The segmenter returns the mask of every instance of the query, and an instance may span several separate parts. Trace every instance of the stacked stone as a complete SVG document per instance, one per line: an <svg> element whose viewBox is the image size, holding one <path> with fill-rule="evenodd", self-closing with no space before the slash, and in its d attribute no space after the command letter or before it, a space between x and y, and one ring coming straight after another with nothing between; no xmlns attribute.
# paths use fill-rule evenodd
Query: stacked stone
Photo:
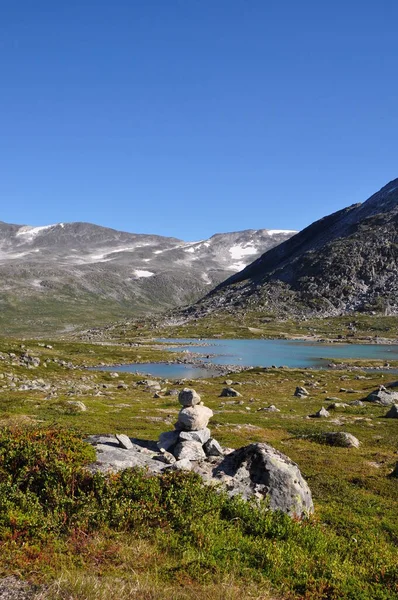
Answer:
<svg viewBox="0 0 398 600"><path fill-rule="evenodd" d="M223 452L219 443L211 437L210 429L207 426L210 419L213 415L212 410L204 406L200 396L194 389L188 388L184 388L179 394L179 401L182 406L178 416L174 431L162 433L159 438L158 446L161 451L170 451L177 460L203 460L209 456L222 456Z"/></svg>

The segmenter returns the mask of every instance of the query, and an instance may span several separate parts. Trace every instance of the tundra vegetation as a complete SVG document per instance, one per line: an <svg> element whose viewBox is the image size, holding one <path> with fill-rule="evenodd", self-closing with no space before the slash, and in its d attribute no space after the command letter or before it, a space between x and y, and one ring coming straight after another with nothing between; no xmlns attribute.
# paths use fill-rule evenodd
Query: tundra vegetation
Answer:
<svg viewBox="0 0 398 600"><path fill-rule="evenodd" d="M169 360L170 354L143 341L150 329L140 327L141 338L135 337L136 329L125 324L102 334L114 339L101 342L0 339L0 576L14 576L30 582L33 598L91 600L113 597L139 599L315 599L388 600L398 597L398 533L397 506L398 478L390 477L398 459L398 420L385 418L387 408L373 403L353 404L395 376L349 368L322 370L274 368L249 370L229 376L242 395L236 398L220 398L225 377L183 382L159 380L163 392L156 394L141 375L86 370L92 365ZM245 502L204 486L195 474L177 472L149 478L145 472L129 470L108 476L91 473L86 467L95 459L93 448L83 441L87 435L101 433L124 433L134 438L155 440L175 422L179 407L174 396L168 396L166 391L187 386L194 387L214 412L210 428L222 445L236 448L252 442L267 442L297 462L311 489L316 513L302 522L268 510L265 503ZM396 319L357 317L310 323L284 323L279 335L311 333L324 337L350 334L355 320L355 337L396 336ZM360 448L344 448L327 445L323 433L340 431L348 432L360 440ZM338 403L327 418L307 418L322 408ZM171 335L200 335L202 331L175 328ZM276 335L278 326L267 328L263 322L264 335ZM305 397L294 396L297 385L309 391ZM203 329L204 335L217 334L215 322L209 330ZM273 403L281 412L262 411Z"/></svg>

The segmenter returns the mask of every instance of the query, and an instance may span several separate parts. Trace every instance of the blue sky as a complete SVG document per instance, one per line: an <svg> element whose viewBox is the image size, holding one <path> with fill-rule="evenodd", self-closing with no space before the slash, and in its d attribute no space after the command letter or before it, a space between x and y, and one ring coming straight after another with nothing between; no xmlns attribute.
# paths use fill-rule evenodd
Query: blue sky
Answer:
<svg viewBox="0 0 398 600"><path fill-rule="evenodd" d="M300 229L318 218L353 203L362 201L398 175L398 5L397 1L337 0L332 2L284 0L72 0L68 3L45 0L2 0L0 16L0 221L38 225L64 221L87 221L132 232L155 233L191 240L205 238L217 232L254 228Z"/></svg>

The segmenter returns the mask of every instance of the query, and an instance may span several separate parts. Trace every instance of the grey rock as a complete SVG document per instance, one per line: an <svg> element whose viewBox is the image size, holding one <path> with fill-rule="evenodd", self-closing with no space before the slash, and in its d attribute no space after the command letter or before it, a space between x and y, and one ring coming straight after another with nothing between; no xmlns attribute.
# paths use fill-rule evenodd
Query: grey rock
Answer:
<svg viewBox="0 0 398 600"><path fill-rule="evenodd" d="M343 408L347 408L349 405L349 404L342 402L334 402L327 407L328 412L330 410L334 410Z"/></svg>
<svg viewBox="0 0 398 600"><path fill-rule="evenodd" d="M196 405L200 403L201 402L201 398L199 394L193 389L189 388L184 388L179 394L179 403L185 407L191 407Z"/></svg>
<svg viewBox="0 0 398 600"><path fill-rule="evenodd" d="M197 406L184 408L180 410L176 427L181 430L192 431L192 430L196 431L204 429L207 427L209 420L213 415L213 411L207 407L199 405L195 405Z"/></svg>
<svg viewBox="0 0 398 600"><path fill-rule="evenodd" d="M183 441L178 443L174 449L174 455L177 460L187 459L191 461L204 460L206 457L201 443L193 441Z"/></svg>
<svg viewBox="0 0 398 600"><path fill-rule="evenodd" d="M258 409L257 408L257 412L261 412L259 411L266 412L280 412L280 408L279 410L275 405L271 405L267 407L262 407Z"/></svg>
<svg viewBox="0 0 398 600"><path fill-rule="evenodd" d="M242 394L233 388L231 387L227 387L223 389L220 395L220 397L238 397L242 396Z"/></svg>
<svg viewBox="0 0 398 600"><path fill-rule="evenodd" d="M355 400L349 403L350 406L357 406L361 407L366 405L360 400Z"/></svg>
<svg viewBox="0 0 398 600"><path fill-rule="evenodd" d="M176 458L170 452L166 451L162 451L160 455L154 458L166 464L170 465L175 463L176 462Z"/></svg>
<svg viewBox="0 0 398 600"><path fill-rule="evenodd" d="M223 456L224 454L223 449L219 443L218 441L213 438L209 438L203 447L206 456Z"/></svg>
<svg viewBox="0 0 398 600"><path fill-rule="evenodd" d="M165 395L168 396L178 396L179 394L179 393L178 389L171 389L167 391Z"/></svg>
<svg viewBox="0 0 398 600"><path fill-rule="evenodd" d="M213 471L212 475L215 480L220 480L227 488L231 495L241 494L245 498L253 496L268 498L270 510L280 510L292 516L301 517L313 512L314 509L310 490L297 465L286 456L269 445L264 443L254 443L239 449L226 456Z"/></svg>
<svg viewBox="0 0 398 600"><path fill-rule="evenodd" d="M87 411L87 407L86 406L83 402L79 401L75 401L69 400L70 401L66 401L66 403L73 411L78 412L83 412Z"/></svg>
<svg viewBox="0 0 398 600"><path fill-rule="evenodd" d="M387 390L381 386L382 388L372 392L366 397L365 401L373 402L384 406L388 406L393 404L398 403L398 392L392 392Z"/></svg>
<svg viewBox="0 0 398 600"><path fill-rule="evenodd" d="M228 379L224 381L224 384L228 386L231 386L233 384L233 380L229 379Z"/></svg>
<svg viewBox="0 0 398 600"><path fill-rule="evenodd" d="M299 398L309 396L309 392L305 388L301 386L297 386L295 392L294 391L294 396L299 397Z"/></svg>
<svg viewBox="0 0 398 600"><path fill-rule="evenodd" d="M336 446L346 448L358 448L360 444L359 440L356 437L349 433L343 432L325 432L327 433L321 434L324 439L326 443L332 446Z"/></svg>
<svg viewBox="0 0 398 600"><path fill-rule="evenodd" d="M193 466L190 460L186 458L178 460L176 462L168 467L168 470L179 471L177 470L187 471L191 471L193 467Z"/></svg>
<svg viewBox="0 0 398 600"><path fill-rule="evenodd" d="M397 462L393 471L390 473L389 477L396 478L398 478L398 462Z"/></svg>
<svg viewBox="0 0 398 600"><path fill-rule="evenodd" d="M323 407L320 410L309 416L312 418L326 418L330 416L329 412Z"/></svg>
<svg viewBox="0 0 398 600"><path fill-rule="evenodd" d="M385 417L388 418L398 418L398 404L393 404L390 409L386 414Z"/></svg>
<svg viewBox="0 0 398 600"><path fill-rule="evenodd" d="M96 462L89 465L89 469L93 472L99 471L103 473L112 472L117 472L129 468L146 468L152 473L159 473L163 470L164 466L161 462L152 458L154 453L148 452L144 452L142 447L134 443L132 449L128 450L120 448L119 443L114 435L94 435L88 437L86 441L94 446L96 451L97 457Z"/></svg>
<svg viewBox="0 0 398 600"><path fill-rule="evenodd" d="M115 436L119 443L120 447L128 450L133 448L134 446L130 439L127 435L123 434L116 434Z"/></svg>
<svg viewBox="0 0 398 600"><path fill-rule="evenodd" d="M224 456L211 456L205 461L201 455L202 447L197 442L194 450L195 456L201 456L201 460L196 459L192 462L187 458L182 458L171 465L165 465L160 457L161 453L154 453L133 442L133 447L130 451L120 448L116 437L112 435L91 436L86 440L95 447L97 456L95 463L88 466L91 471L114 472L133 467L146 468L152 475L169 470L195 470L207 483L220 484L225 487L229 495L241 494L246 499L252 496L269 499L269 505L272 510L281 510L292 516L302 517L313 511L311 493L296 464L287 457L267 444L252 444L238 450L224 449ZM182 442L181 445L191 445L196 442Z"/></svg>
<svg viewBox="0 0 398 600"><path fill-rule="evenodd" d="M179 441L191 441L198 442L203 445L209 440L210 436L210 429L204 428L205 429L194 431L181 431L179 435Z"/></svg>
<svg viewBox="0 0 398 600"><path fill-rule="evenodd" d="M173 430L175 431L170 431L161 433L158 440L157 445L159 449L169 450L171 448L178 442L179 436L179 431Z"/></svg>

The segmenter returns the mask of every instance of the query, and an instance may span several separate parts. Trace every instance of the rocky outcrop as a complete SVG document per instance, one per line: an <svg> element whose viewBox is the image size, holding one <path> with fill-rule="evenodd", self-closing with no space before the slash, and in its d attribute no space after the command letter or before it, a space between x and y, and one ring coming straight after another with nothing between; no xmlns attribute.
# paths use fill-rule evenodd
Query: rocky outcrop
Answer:
<svg viewBox="0 0 398 600"><path fill-rule="evenodd" d="M199 474L208 485L221 485L232 496L240 494L245 499L254 497L267 499L271 510L280 510L292 516L300 518L312 513L314 509L310 489L301 474L298 465L283 454L267 444L255 443L231 452L225 456L220 445L212 439L205 443L208 454L208 458L199 442L189 442L185 445L178 443L175 451L179 458L172 464L164 458L164 453L157 450L155 442L145 442L141 440L131 439L132 448L126 450L120 446L115 435L99 435L86 438L96 449L97 461L89 466L91 471L99 471L104 473L115 472L134 467L145 468L152 474L161 474L169 469L190 470Z"/></svg>
<svg viewBox="0 0 398 600"><path fill-rule="evenodd" d="M246 499L253 496L267 499L272 510L280 510L292 516L302 517L313 511L311 493L296 464L287 457L267 444L252 444L238 450L225 449L213 438L207 424L213 413L210 409L204 406L199 395L194 389L184 388L179 395L179 401L182 406L174 431L162 432L157 443L131 439L122 434L103 436L90 436L87 441L96 447L97 461L90 466L91 471L112 472L134 467L146 468L152 474L161 473L168 469L191 470L199 474L209 484L221 484L232 495L239 494Z"/></svg>

